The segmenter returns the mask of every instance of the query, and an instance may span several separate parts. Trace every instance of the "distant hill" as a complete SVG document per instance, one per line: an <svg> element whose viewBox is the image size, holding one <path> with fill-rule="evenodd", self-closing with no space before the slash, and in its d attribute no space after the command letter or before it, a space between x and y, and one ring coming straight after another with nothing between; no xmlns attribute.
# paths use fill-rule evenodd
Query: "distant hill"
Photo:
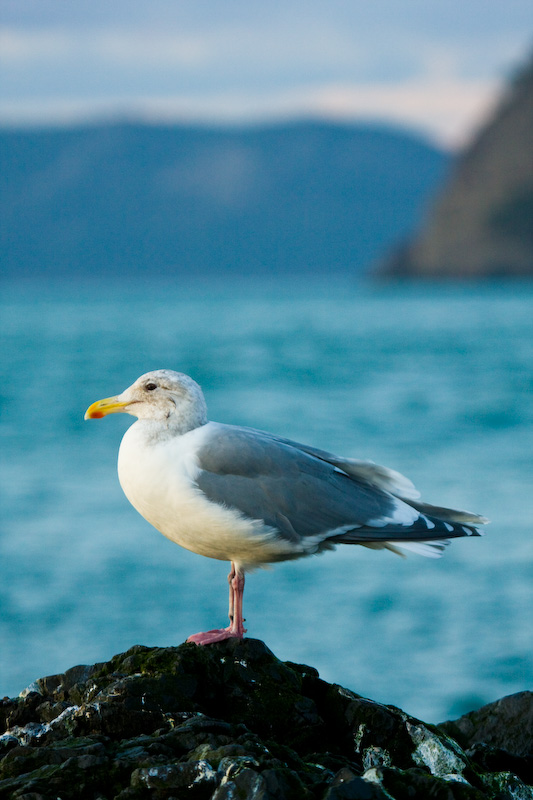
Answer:
<svg viewBox="0 0 533 800"><path fill-rule="evenodd" d="M533 275L533 60L516 78L505 94L499 108L471 145L459 158L442 193L438 196L425 225L414 239L396 248L377 270L383 274L397 277L454 278L516 277Z"/></svg>
<svg viewBox="0 0 533 800"><path fill-rule="evenodd" d="M365 268L392 242L407 234L419 220L423 206L445 173L450 157L411 135L384 128L308 122L226 130L174 125L109 124L70 129L32 130L0 130L0 255L3 275L85 276L110 272L115 275L231 272L235 274L306 272L354 272Z"/></svg>

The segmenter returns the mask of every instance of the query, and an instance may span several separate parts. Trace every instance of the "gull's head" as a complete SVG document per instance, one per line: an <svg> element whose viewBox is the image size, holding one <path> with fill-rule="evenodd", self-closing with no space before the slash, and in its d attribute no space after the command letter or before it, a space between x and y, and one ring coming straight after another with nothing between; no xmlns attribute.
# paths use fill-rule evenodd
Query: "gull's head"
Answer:
<svg viewBox="0 0 533 800"><path fill-rule="evenodd" d="M125 412L143 420L152 420L162 422L182 433L205 424L207 420L207 411L204 397L199 385L187 375L170 370L163 369L149 372L141 376L129 387L117 396L106 398L95 402L86 410L85 419L97 419L112 413Z"/></svg>

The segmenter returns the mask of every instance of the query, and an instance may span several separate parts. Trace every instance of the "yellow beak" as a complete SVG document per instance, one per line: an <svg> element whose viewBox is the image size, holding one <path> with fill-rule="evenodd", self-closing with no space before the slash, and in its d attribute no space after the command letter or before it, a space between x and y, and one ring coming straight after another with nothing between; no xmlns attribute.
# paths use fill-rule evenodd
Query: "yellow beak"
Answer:
<svg viewBox="0 0 533 800"><path fill-rule="evenodd" d="M126 406L131 405L131 401L127 402L123 402L118 400L117 396L95 401L86 411L84 418L85 420L92 419L98 419L110 414L124 411Z"/></svg>

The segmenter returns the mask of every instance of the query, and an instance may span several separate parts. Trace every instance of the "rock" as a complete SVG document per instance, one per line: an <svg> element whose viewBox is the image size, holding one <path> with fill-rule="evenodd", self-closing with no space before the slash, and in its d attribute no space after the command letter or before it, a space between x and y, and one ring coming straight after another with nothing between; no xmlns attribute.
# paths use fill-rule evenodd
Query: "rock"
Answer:
<svg viewBox="0 0 533 800"><path fill-rule="evenodd" d="M419 233L411 240L401 245L378 265L375 271L382 276L403 278L410 277L429 279L527 277L533 275L533 159L531 155L531 138L533 126L533 61L530 61L507 89L496 111L472 142L458 157L447 182L443 187Z"/></svg>
<svg viewBox="0 0 533 800"><path fill-rule="evenodd" d="M442 723L439 728L452 736L466 749L470 756L474 760L484 769L491 772L501 772L510 771L521 777L525 782L533 784L533 692L525 691L504 698L465 715L458 720Z"/></svg>
<svg viewBox="0 0 533 800"><path fill-rule="evenodd" d="M383 800L411 798L461 798L465 800L533 798L528 769L531 698L527 692L438 727L425 724L396 708L376 703L339 686L323 682L312 667L279 661L261 641L247 639L227 641L205 647L187 644L171 648L134 647L105 663L70 669L64 674L40 679L17 698L2 700L0 711L3 733L0 737L0 799L129 800L188 798L211 800Z"/></svg>
<svg viewBox="0 0 533 800"><path fill-rule="evenodd" d="M471 712L452 722L443 723L440 728L448 732L465 746L470 747L480 742L510 751L518 756L533 756L533 692L525 691L505 697L478 710Z"/></svg>

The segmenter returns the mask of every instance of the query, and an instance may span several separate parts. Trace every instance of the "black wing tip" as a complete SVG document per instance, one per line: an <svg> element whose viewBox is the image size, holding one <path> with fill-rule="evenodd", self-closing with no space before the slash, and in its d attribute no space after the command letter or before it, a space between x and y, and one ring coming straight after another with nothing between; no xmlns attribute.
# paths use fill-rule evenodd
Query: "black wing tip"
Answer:
<svg viewBox="0 0 533 800"><path fill-rule="evenodd" d="M468 525L461 524L457 524L454 528L456 528L458 532L458 536L480 537L485 535L485 531L476 527Z"/></svg>
<svg viewBox="0 0 533 800"><path fill-rule="evenodd" d="M472 524L466 522L446 520L435 516L431 516L421 513L415 525L416 529L421 533L421 526L425 524L429 530L429 535L424 531L425 538L429 540L434 539L440 539L444 533L444 538L478 537L486 535L484 531L477 527L489 521L481 517Z"/></svg>

